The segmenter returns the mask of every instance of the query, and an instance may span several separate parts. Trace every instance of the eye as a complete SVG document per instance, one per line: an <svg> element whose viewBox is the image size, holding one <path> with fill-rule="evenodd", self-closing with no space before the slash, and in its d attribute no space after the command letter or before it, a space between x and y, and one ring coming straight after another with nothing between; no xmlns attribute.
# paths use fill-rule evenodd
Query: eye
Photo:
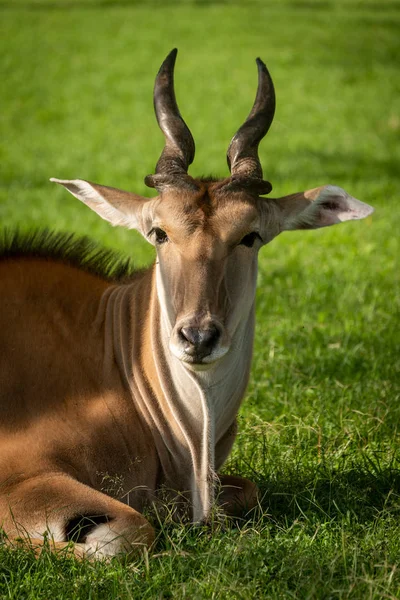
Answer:
<svg viewBox="0 0 400 600"><path fill-rule="evenodd" d="M260 235L256 232L251 232L243 237L241 241L240 240L239 245L243 245L250 248L253 247L254 243L255 243L256 239L260 239L262 242L262 239Z"/></svg>
<svg viewBox="0 0 400 600"><path fill-rule="evenodd" d="M168 237L167 233L163 230L159 228L152 228L154 229L150 233L154 233L155 237L156 243L160 245L168 241Z"/></svg>

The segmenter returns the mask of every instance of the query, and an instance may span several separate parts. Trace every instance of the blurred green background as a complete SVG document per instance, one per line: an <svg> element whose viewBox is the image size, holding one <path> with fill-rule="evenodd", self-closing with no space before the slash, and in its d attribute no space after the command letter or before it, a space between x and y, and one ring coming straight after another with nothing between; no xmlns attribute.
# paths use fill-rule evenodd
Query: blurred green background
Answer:
<svg viewBox="0 0 400 600"><path fill-rule="evenodd" d="M115 232L62 191L48 182L48 177L83 178L148 194L142 178L153 170L163 144L152 110L152 86L160 63L172 47L179 47L176 78L177 94L181 110L197 142L197 153L191 174L227 175L225 155L230 138L249 112L256 89L255 57L262 57L272 72L277 92L277 111L274 125L260 150L266 176L272 181L277 196L328 182L337 183L368 202L391 204L397 192L399 151L398 59L399 53L398 2L307 1L278 2L162 2L30 0L0 1L0 48L2 83L1 95L0 216L2 224L50 225L102 237L108 242L128 249L133 238L138 261L146 261L141 244L131 232Z"/></svg>
<svg viewBox="0 0 400 600"><path fill-rule="evenodd" d="M145 597L299 597L399 598L399 489L399 279L400 3L396 0L175 1L81 0L0 0L0 224L8 228L50 227L86 235L132 256L139 266L153 261L152 251L136 232L113 229L48 178L82 178L151 196L142 179L152 172L164 143L152 110L152 91L155 74L168 51L177 46L176 88L179 107L196 140L197 152L191 175L228 175L225 156L230 139L250 111L256 89L255 57L260 56L269 66L277 93L277 111L271 130L259 150L265 174L278 196L329 183L338 185L377 209L367 220L316 231L285 233L261 252L257 306L258 323L251 381L241 414L241 432L227 469L254 478L263 492L261 519L244 533L221 532L210 539L178 529L160 536L160 547L179 551L123 575L97 574L91 583L94 597L124 597L140 592ZM23 597L49 597L52 588L37 588ZM24 569L18 579L19 590L29 590ZM87 598L83 582L74 587ZM65 597L72 593L66 577ZM194 572L195 584L187 581Z"/></svg>

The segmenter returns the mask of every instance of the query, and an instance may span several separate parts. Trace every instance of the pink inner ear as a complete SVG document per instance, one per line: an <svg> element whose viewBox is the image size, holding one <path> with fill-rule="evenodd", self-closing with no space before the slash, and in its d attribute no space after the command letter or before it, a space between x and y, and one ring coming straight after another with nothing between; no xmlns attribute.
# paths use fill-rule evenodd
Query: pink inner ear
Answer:
<svg viewBox="0 0 400 600"><path fill-rule="evenodd" d="M328 185L322 187L276 200L280 205L283 212L283 230L308 229L319 228L337 224L344 221L360 219L364 218L370 215L373 211L372 207L352 197L340 187Z"/></svg>
<svg viewBox="0 0 400 600"><path fill-rule="evenodd" d="M321 208L325 210L334 211L344 211L344 213L347 209L343 207L341 207L339 202L332 200L327 199L327 200L322 202L320 205Z"/></svg>
<svg viewBox="0 0 400 600"><path fill-rule="evenodd" d="M344 221L365 218L373 212L373 208L349 195L341 188L331 185L327 185L322 191L315 204L322 209L320 216L321 222L326 220L326 215L329 214L328 220L328 224L333 224Z"/></svg>

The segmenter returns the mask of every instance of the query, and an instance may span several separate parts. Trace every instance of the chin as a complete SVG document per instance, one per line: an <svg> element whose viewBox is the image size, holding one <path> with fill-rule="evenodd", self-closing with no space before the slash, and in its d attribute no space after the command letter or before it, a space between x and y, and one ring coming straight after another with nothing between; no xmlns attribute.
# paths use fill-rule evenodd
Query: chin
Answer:
<svg viewBox="0 0 400 600"><path fill-rule="evenodd" d="M226 355L229 349L222 347L217 350L211 354L201 359L196 358L196 357L186 353L184 350L171 344L170 349L173 355L187 368L192 371L200 372L210 370L220 361L222 357Z"/></svg>
<svg viewBox="0 0 400 600"><path fill-rule="evenodd" d="M195 372L200 372L209 371L215 365L217 361L209 362L210 363L202 362L190 362L183 360L181 361L188 370Z"/></svg>

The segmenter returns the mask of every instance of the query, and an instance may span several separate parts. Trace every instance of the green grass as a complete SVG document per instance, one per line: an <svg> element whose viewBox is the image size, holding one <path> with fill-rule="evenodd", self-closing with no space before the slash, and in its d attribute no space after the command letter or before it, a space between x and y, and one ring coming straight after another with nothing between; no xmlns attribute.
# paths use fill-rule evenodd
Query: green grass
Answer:
<svg viewBox="0 0 400 600"><path fill-rule="evenodd" d="M257 514L237 528L227 522L212 529L160 524L156 551L131 565L77 563L71 559L45 554L37 561L28 553L0 548L0 598L125 598L312 598L371 599L400 597L399 344L399 275L400 81L398 77L400 3L393 0L300 0L272 2L160 2L32 0L0 0L0 61L2 78L0 121L0 225L24 228L44 226L86 234L135 257L138 265L150 263L154 255L134 231L114 230L65 192L47 181L49 177L83 178L149 195L142 178L153 170L163 144L152 110L152 80L163 58L172 47L179 46L176 81L179 104L197 142L197 155L191 174L227 174L225 154L230 139L249 111L256 87L255 56L262 56L274 76L278 104L275 122L260 151L266 177L273 182L275 196L330 183L337 184L377 209L368 220L319 231L286 233L261 252L257 304L258 323L251 380L240 416L240 435L225 470L253 478L260 486L263 496Z"/></svg>

